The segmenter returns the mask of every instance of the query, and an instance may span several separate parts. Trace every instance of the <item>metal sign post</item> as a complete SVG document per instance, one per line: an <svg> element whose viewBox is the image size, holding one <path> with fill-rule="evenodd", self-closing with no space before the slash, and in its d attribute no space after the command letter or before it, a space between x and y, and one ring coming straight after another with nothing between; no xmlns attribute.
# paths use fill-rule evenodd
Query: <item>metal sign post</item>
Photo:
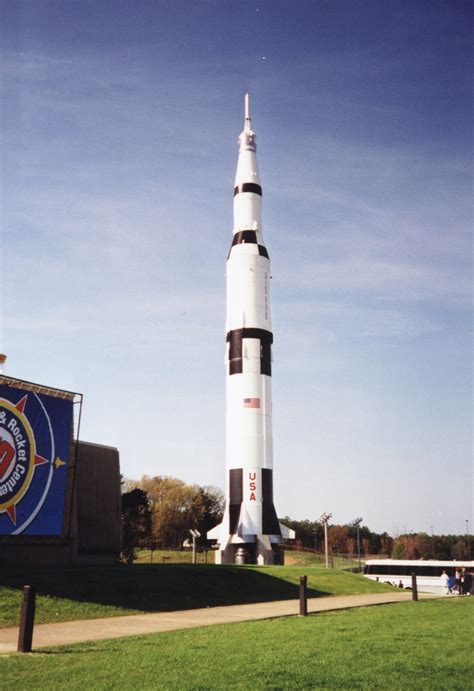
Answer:
<svg viewBox="0 0 474 691"><path fill-rule="evenodd" d="M32 648L33 629L34 625L36 591L34 587L29 585L23 586L23 601L21 611L20 625L18 642L18 646L17 650L24 653L31 652Z"/></svg>
<svg viewBox="0 0 474 691"><path fill-rule="evenodd" d="M307 616L308 612L307 605L307 576L300 576L299 597L300 598L299 613L300 616Z"/></svg>

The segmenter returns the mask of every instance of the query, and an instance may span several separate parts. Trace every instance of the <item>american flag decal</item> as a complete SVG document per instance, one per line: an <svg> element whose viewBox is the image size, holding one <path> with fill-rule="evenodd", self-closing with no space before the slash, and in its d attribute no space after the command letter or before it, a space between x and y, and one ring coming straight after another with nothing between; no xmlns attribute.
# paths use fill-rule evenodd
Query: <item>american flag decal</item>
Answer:
<svg viewBox="0 0 474 691"><path fill-rule="evenodd" d="M243 401L244 408L260 408L260 399L258 398L244 398L244 403Z"/></svg>

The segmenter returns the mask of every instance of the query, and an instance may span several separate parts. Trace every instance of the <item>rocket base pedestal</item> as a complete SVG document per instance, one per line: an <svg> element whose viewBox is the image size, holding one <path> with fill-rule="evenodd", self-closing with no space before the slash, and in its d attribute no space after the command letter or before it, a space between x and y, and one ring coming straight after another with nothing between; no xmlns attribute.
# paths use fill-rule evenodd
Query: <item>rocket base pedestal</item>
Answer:
<svg viewBox="0 0 474 691"><path fill-rule="evenodd" d="M230 544L224 549L217 549L215 553L215 564L246 564L269 565L283 565L284 561L284 552L280 544L276 543L270 543L269 549L262 537L254 542Z"/></svg>

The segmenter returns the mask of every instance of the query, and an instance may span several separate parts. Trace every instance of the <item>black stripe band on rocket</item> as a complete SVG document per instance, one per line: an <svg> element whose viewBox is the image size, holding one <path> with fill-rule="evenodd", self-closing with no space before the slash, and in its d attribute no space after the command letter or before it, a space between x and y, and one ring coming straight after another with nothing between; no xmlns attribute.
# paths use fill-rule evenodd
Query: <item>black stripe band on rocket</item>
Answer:
<svg viewBox="0 0 474 691"><path fill-rule="evenodd" d="M226 340L229 344L229 375L240 374L243 372L243 338L260 339L260 373L271 377L271 345L273 342L273 334L263 329L255 328L243 328L230 331L227 333Z"/></svg>
<svg viewBox="0 0 474 691"><path fill-rule="evenodd" d="M238 194L248 192L256 194L262 197L262 187L256 183L246 182L239 185L235 186L234 191L234 198Z"/></svg>
<svg viewBox="0 0 474 691"><path fill-rule="evenodd" d="M243 471L242 467L237 469L231 469L229 476L229 533L234 534L238 532L238 523L243 497Z"/></svg>
<svg viewBox="0 0 474 691"><path fill-rule="evenodd" d="M280 526L274 506L273 501L273 470L262 468L261 472L262 484L262 528L263 534L277 535L281 534ZM240 512L243 499L243 468L236 468L229 471L229 534L238 534Z"/></svg>
<svg viewBox="0 0 474 691"><path fill-rule="evenodd" d="M262 498L263 502L262 509L262 530L263 534L268 534L281 535L280 527L273 501L273 470L262 468Z"/></svg>
<svg viewBox="0 0 474 691"><path fill-rule="evenodd" d="M234 247L240 244L258 244L258 250L260 256L265 256L263 257L269 258L268 252L264 245L260 245L257 241L257 234L255 230L245 230L235 233L234 235L231 247L227 258L229 258L233 247Z"/></svg>
<svg viewBox="0 0 474 691"><path fill-rule="evenodd" d="M257 234L255 230L242 230L234 234L232 242L232 247L236 245L241 244L248 243L257 244Z"/></svg>

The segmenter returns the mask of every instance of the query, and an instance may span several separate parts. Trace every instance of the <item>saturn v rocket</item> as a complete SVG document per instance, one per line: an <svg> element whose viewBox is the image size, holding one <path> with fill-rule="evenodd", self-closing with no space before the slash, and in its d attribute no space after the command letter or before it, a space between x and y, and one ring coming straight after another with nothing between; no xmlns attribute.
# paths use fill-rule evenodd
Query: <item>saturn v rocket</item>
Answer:
<svg viewBox="0 0 474 691"><path fill-rule="evenodd" d="M234 191L234 222L233 239L227 260L226 351L226 466L227 480L226 503L223 522L207 533L208 539L217 539L216 563L240 563L274 564L282 562L280 546L284 539L295 539L294 531L279 523L273 502L272 397L271 387L273 338L270 308L270 259L262 236L262 190L256 156L256 136L251 127L248 93L245 97L245 116L244 129L239 138L239 152Z"/></svg>

